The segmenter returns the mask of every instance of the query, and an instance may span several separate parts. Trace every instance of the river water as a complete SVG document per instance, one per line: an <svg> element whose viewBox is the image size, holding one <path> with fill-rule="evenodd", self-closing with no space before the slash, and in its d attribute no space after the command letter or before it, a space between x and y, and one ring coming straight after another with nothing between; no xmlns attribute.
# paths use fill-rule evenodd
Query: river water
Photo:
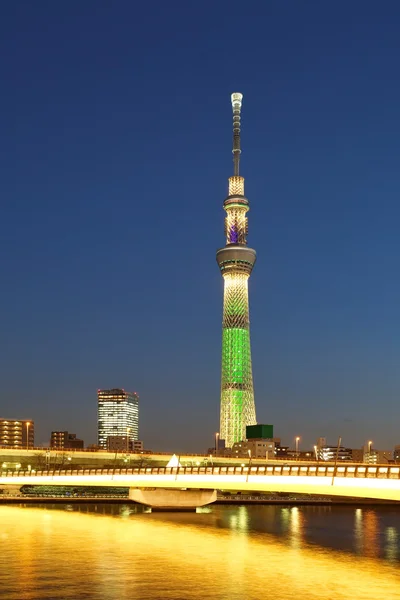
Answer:
<svg viewBox="0 0 400 600"><path fill-rule="evenodd" d="M400 507L302 506L213 506L198 513L143 513L132 505L66 505L0 506L0 600L198 600L295 600L400 600Z"/></svg>

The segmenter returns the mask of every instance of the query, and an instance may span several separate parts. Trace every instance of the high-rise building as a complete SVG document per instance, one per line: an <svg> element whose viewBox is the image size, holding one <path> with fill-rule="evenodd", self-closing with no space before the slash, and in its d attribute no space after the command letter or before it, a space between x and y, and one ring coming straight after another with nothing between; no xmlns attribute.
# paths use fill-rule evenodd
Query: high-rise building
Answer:
<svg viewBox="0 0 400 600"><path fill-rule="evenodd" d="M135 392L127 392L122 389L111 389L109 390L98 390L98 445L106 450L107 446L107 438L116 436L127 437L132 441L138 439L139 411L139 395Z"/></svg>
<svg viewBox="0 0 400 600"><path fill-rule="evenodd" d="M58 449L84 449L84 441L76 437L76 434L65 431L52 431L51 434L50 444L51 448Z"/></svg>
<svg viewBox="0 0 400 600"><path fill-rule="evenodd" d="M225 225L226 245L217 251L217 260L224 282L221 385L220 414L220 438L225 440L226 447L231 448L235 443L246 439L246 426L256 424L251 357L248 288L248 280L256 260L256 252L247 246L248 223L246 215L249 209L249 203L244 194L244 178L239 175L239 166L241 150L240 135L240 125L242 101L242 94L234 93L231 97L233 113L233 153L234 171L229 180L228 196L224 202L223 207L226 212Z"/></svg>
<svg viewBox="0 0 400 600"><path fill-rule="evenodd" d="M34 421L30 420L24 420L6 419L0 418L0 447L7 448L29 449L34 447Z"/></svg>

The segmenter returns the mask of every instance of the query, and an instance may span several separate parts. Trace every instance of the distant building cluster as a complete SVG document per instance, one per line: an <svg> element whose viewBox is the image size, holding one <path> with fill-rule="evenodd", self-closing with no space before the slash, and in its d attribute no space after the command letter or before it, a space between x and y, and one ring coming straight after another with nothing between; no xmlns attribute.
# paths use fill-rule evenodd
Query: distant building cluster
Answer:
<svg viewBox="0 0 400 600"><path fill-rule="evenodd" d="M300 449L301 437L294 438L294 447L282 445L281 438L274 435L274 426L270 424L254 424L246 426L245 439L233 443L231 448L226 447L226 441L216 434L214 447L208 448L208 454L242 461L261 460L269 461L280 460L287 461L298 460L322 462L349 462L371 464L400 464L400 443L392 449L381 450L374 447L372 441L367 441L362 448L350 448L338 443L330 444L325 437L319 437L311 450ZM85 449L89 451L101 450L122 454L127 453L142 454L152 452L144 449L143 443L139 438L139 395L135 392L129 392L119 388L97 390L97 444L90 445ZM0 448L9 449L27 450L35 448L35 423L33 419L12 419L0 418ZM85 450L84 440L64 429L51 431L49 444L41 447L59 453L67 459L69 451Z"/></svg>
<svg viewBox="0 0 400 600"><path fill-rule="evenodd" d="M114 388L109 390L98 390L97 395L98 412L97 427L97 443L87 448L94 450L101 449L113 452L122 452L139 453L143 452L143 442L139 440L139 395L135 392L127 392L122 389ZM35 424L33 419L10 419L0 418L0 448L9 448L25 450L35 448ZM77 434L64 430L55 430L51 432L48 448L55 451L81 450L85 447L84 440L79 438Z"/></svg>
<svg viewBox="0 0 400 600"><path fill-rule="evenodd" d="M246 439L234 443L231 448L226 448L224 440L220 439L219 434L216 434L215 446L208 449L208 453L216 456L250 460L254 459L275 460L293 460L341 462L345 461L350 462L372 464L400 463L400 444L395 446L394 450L379 450L372 447L372 442L367 442L363 448L348 448L340 444L332 445L328 444L325 437L319 437L312 450L299 450L300 437L295 437L295 448L291 449L287 446L282 445L280 437L274 437L274 430L273 425L258 424L246 426Z"/></svg>

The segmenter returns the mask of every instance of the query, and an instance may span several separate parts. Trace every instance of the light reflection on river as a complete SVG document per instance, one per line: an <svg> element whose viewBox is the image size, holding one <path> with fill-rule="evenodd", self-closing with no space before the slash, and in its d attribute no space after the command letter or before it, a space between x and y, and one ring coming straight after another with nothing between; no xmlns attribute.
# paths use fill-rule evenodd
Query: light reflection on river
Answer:
<svg viewBox="0 0 400 600"><path fill-rule="evenodd" d="M1 530L0 600L126 600L134 598L138 600L258 600L264 597L286 600L365 600L400 600L400 507L350 507L214 506L199 513L140 513L131 505L99 505L31 506L1 506L0 511Z"/></svg>

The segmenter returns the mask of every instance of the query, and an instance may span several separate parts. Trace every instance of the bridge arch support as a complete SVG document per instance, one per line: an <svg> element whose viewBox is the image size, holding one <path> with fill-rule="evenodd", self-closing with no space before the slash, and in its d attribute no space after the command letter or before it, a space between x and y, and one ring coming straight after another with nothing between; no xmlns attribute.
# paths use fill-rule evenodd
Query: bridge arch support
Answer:
<svg viewBox="0 0 400 600"><path fill-rule="evenodd" d="M154 510L174 510L179 511L190 510L194 510L199 507L215 502L217 498L217 490L169 489L158 488L152 489L144 488L129 488L129 498L136 502L150 507Z"/></svg>

